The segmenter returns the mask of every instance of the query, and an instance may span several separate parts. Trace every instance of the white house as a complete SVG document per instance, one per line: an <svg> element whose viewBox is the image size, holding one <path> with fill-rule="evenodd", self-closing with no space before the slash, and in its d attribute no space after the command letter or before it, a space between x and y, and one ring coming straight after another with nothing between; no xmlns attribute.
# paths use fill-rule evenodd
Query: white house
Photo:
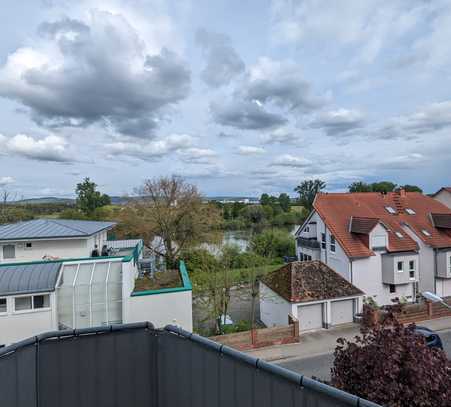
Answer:
<svg viewBox="0 0 451 407"><path fill-rule="evenodd" d="M110 241L109 245L120 249L121 253L114 256L90 258L64 259L57 261L41 261L6 263L0 264L0 345L6 345L49 330L74 329L128 322L150 321L157 327L162 327L168 324L177 324L187 330L192 330L192 309L191 284L183 262L179 268L180 282L173 287L156 290L138 291L135 284L138 279L143 278L139 269L143 246L142 240Z"/></svg>
<svg viewBox="0 0 451 407"><path fill-rule="evenodd" d="M296 233L297 256L301 260L321 260L381 305L392 304L392 299L403 297L413 302L419 292L432 291L444 296L451 296L451 210L436 200L417 192L401 191L386 194L374 193L318 193L315 199L314 209L305 222Z"/></svg>
<svg viewBox="0 0 451 407"><path fill-rule="evenodd" d="M432 197L451 209L451 187L443 187L438 191L432 195Z"/></svg>
<svg viewBox="0 0 451 407"><path fill-rule="evenodd" d="M11 224L0 225L0 263L6 263L46 259L75 258L89 257L96 244L99 251L107 241L107 232L117 224L112 222L54 219L37 219Z"/></svg>
<svg viewBox="0 0 451 407"><path fill-rule="evenodd" d="M346 323L353 322L355 314L360 311L363 303L363 292L354 286L344 278L321 261L305 261L290 263L264 277L260 283L260 319L267 326L287 325L289 315L299 320L300 331L306 331L334 326Z"/></svg>

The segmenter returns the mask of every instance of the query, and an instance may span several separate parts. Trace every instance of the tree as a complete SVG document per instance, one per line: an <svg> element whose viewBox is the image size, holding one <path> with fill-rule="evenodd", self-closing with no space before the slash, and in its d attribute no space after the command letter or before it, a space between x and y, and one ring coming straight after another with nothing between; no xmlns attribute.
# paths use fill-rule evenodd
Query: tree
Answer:
<svg viewBox="0 0 451 407"><path fill-rule="evenodd" d="M395 320L388 318L388 322L367 331L356 337L354 342L341 338L334 354L335 358L332 370L332 383L335 387L382 405L389 407L449 406L451 398L451 363L444 352L438 349L431 349L427 347L424 337L415 333L413 325L406 328Z"/></svg>
<svg viewBox="0 0 451 407"><path fill-rule="evenodd" d="M419 187L415 185L411 185L407 184L400 187L403 189L407 192L416 192L423 193L423 190Z"/></svg>
<svg viewBox="0 0 451 407"><path fill-rule="evenodd" d="M233 219L235 219L239 217L242 210L246 205L244 203L235 201L232 205L232 209L231 214Z"/></svg>
<svg viewBox="0 0 451 407"><path fill-rule="evenodd" d="M285 193L281 193L278 198L278 202L280 206L284 212L288 212L290 211L291 201L289 195Z"/></svg>
<svg viewBox="0 0 451 407"><path fill-rule="evenodd" d="M290 233L280 230L268 230L257 234L253 234L250 240L250 247L252 251L261 256L269 258L288 256L295 256L295 242Z"/></svg>
<svg viewBox="0 0 451 407"><path fill-rule="evenodd" d="M168 267L176 267L180 253L201 243L210 241L217 237L217 233L221 220L221 213L217 206L211 203L203 202L202 198L195 185L190 184L180 177L173 176L146 180L138 192L141 198L132 200L128 205L127 210L122 212L120 219L136 236L142 236L158 255L164 256ZM156 240L161 241L161 245L151 245Z"/></svg>
<svg viewBox="0 0 451 407"><path fill-rule="evenodd" d="M375 182L371 184L372 190L374 192L386 193L394 191L397 185L395 183L388 181L383 181L379 182Z"/></svg>
<svg viewBox="0 0 451 407"><path fill-rule="evenodd" d="M354 182L347 188L349 188L349 192L372 192L372 185L361 181L356 181L358 182Z"/></svg>
<svg viewBox="0 0 451 407"><path fill-rule="evenodd" d="M317 193L324 189L326 186L325 182L319 179L309 180L304 181L293 190L299 194L299 199L301 204L310 212L313 208L313 202Z"/></svg>
<svg viewBox="0 0 451 407"><path fill-rule="evenodd" d="M267 193L263 193L260 198L260 204L263 205L270 205L271 201L270 197Z"/></svg>
<svg viewBox="0 0 451 407"><path fill-rule="evenodd" d="M105 194L103 194L96 190L97 184L89 180L91 179L87 177L82 182L77 184L75 193L76 192L77 196L76 203L77 208L84 214L89 217L93 215L96 209L103 206L111 204L111 200L109 196Z"/></svg>

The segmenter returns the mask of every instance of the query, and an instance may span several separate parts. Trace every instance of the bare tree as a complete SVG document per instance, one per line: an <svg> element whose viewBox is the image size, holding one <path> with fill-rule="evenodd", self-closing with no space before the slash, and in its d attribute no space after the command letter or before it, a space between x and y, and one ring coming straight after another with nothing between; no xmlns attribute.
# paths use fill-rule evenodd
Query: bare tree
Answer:
<svg viewBox="0 0 451 407"><path fill-rule="evenodd" d="M138 190L139 198L132 200L124 211L120 215L123 226L137 235L142 236L157 255L165 256L168 267L174 267L182 251L212 239L217 231L221 219L219 211L214 205L204 202L196 186L188 183L181 177L173 176L146 180ZM151 244L160 241L161 245Z"/></svg>
<svg viewBox="0 0 451 407"><path fill-rule="evenodd" d="M16 199L16 195L14 192L14 194L9 191L5 188L4 187L0 193L0 224L9 222L9 215L8 217L9 208L10 204Z"/></svg>

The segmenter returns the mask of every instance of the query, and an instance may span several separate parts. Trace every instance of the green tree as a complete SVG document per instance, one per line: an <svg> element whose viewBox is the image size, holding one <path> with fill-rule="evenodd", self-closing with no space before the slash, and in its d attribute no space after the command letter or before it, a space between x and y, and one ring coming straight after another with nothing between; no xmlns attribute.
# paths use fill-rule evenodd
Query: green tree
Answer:
<svg viewBox="0 0 451 407"><path fill-rule="evenodd" d="M250 247L252 251L261 256L268 258L273 258L287 256L295 256L295 242L293 237L287 232L280 230L268 230L261 233L253 235L250 242Z"/></svg>
<svg viewBox="0 0 451 407"><path fill-rule="evenodd" d="M383 181L379 182L375 182L371 184L372 190L374 192L386 193L394 191L397 185L395 183L388 181Z"/></svg>
<svg viewBox="0 0 451 407"><path fill-rule="evenodd" d="M270 205L271 201L270 197L267 193L263 193L260 198L260 204L263 205Z"/></svg>
<svg viewBox="0 0 451 407"><path fill-rule="evenodd" d="M235 219L239 217L242 210L246 205L244 203L238 202L234 202L232 206L232 218Z"/></svg>
<svg viewBox="0 0 451 407"><path fill-rule="evenodd" d="M354 182L347 188L349 188L349 192L372 192L372 185L361 181L356 181L358 182Z"/></svg>
<svg viewBox="0 0 451 407"><path fill-rule="evenodd" d="M325 188L326 186L325 182L319 179L309 180L304 181L293 190L299 194L299 200L302 205L310 212L313 208L313 204L316 194Z"/></svg>
<svg viewBox="0 0 451 407"><path fill-rule="evenodd" d="M79 210L83 212L87 216L92 216L97 208L107 205L111 204L111 200L109 196L105 194L103 194L96 190L97 184L93 182L92 183L88 177L82 182L77 184L75 193L77 194L76 204Z"/></svg>
<svg viewBox="0 0 451 407"><path fill-rule="evenodd" d="M403 189L407 192L416 192L423 193L423 190L419 187L415 185L411 185L407 184L400 187Z"/></svg>
<svg viewBox="0 0 451 407"><path fill-rule="evenodd" d="M280 206L284 212L290 212L291 202L289 195L285 193L281 193L278 198L278 202Z"/></svg>

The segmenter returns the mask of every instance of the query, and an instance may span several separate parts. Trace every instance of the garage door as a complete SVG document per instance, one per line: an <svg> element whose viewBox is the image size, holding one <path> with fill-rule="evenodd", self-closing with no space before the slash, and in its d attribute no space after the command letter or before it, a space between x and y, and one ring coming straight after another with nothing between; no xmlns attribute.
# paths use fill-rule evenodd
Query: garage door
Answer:
<svg viewBox="0 0 451 407"><path fill-rule="evenodd" d="M331 303L331 321L332 325L337 325L346 323L353 322L353 313L354 311L353 300L343 300L341 301L335 301Z"/></svg>
<svg viewBox="0 0 451 407"><path fill-rule="evenodd" d="M318 329L323 327L323 304L316 304L310 305L298 306L298 315L300 331L305 331L314 329Z"/></svg>

